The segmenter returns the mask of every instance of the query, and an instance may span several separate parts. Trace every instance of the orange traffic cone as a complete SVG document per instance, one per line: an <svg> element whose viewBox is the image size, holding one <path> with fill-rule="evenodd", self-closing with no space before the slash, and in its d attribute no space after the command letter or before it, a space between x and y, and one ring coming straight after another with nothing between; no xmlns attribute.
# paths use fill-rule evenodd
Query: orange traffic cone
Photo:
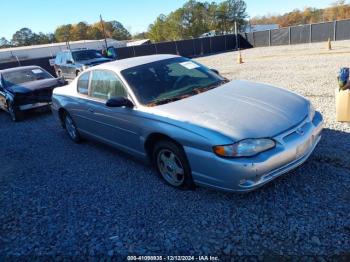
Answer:
<svg viewBox="0 0 350 262"><path fill-rule="evenodd" d="M332 50L330 38L328 38L327 47L328 50Z"/></svg>
<svg viewBox="0 0 350 262"><path fill-rule="evenodd" d="M242 52L238 51L237 62L237 64L241 64L244 63L242 57L241 53Z"/></svg>

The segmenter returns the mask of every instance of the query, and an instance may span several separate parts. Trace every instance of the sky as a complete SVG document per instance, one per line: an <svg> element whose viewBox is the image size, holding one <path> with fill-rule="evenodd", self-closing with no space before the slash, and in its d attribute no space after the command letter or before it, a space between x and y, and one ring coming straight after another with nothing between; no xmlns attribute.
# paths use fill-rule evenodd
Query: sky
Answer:
<svg viewBox="0 0 350 262"><path fill-rule="evenodd" d="M42 0L21 1L17 0L1 0L1 6L0 37L5 37L9 40L16 31L23 27L27 27L36 33L40 32L47 33L54 32L55 28L62 24L75 23L82 21L90 23L98 21L100 13L105 21L116 20L120 22L133 34L147 30L149 24L153 22L160 13L167 14L183 5L187 0L97 0L62 0L58 1ZM247 12L250 17L269 14L281 14L292 10L296 8L301 9L307 6L320 8L329 6L334 1L330 0L296 0L292 1L270 0L261 1L257 0L246 0L247 6ZM219 0L213 0L219 2Z"/></svg>

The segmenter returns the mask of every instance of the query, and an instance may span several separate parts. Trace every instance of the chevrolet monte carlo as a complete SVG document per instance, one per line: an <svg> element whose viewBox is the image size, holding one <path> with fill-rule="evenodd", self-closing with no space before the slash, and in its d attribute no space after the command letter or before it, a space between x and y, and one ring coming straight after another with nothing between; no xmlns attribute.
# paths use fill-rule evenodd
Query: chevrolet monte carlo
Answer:
<svg viewBox="0 0 350 262"><path fill-rule="evenodd" d="M89 137L118 148L134 156L153 163L158 173L170 185L181 188L193 188L195 184L227 191L249 191L255 189L298 166L306 161L320 140L323 122L322 115L316 111L308 100L292 92L272 86L245 81L229 81L212 70L194 61L179 56L169 55L154 55L120 60L97 66L84 72L69 85L54 90L52 109L72 140L77 142L83 137Z"/></svg>

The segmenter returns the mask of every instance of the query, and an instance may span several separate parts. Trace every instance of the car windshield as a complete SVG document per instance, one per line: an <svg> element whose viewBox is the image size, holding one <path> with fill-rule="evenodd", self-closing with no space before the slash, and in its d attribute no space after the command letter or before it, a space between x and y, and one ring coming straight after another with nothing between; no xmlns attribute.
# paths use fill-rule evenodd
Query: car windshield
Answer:
<svg viewBox="0 0 350 262"><path fill-rule="evenodd" d="M31 68L29 69L24 69L11 71L2 73L3 78L5 86L9 87L15 85L21 84L22 83L29 82L46 79L54 77L44 70L40 68Z"/></svg>
<svg viewBox="0 0 350 262"><path fill-rule="evenodd" d="M123 76L129 84L140 103L149 106L153 106L167 103L178 100L203 92L221 85L229 80L218 75L209 69L191 60L180 57L168 59L154 62L127 69L121 72Z"/></svg>
<svg viewBox="0 0 350 262"><path fill-rule="evenodd" d="M102 54L95 50L83 50L79 51L76 51L72 52L72 54L74 61L81 61L94 59L98 58L102 58L103 57Z"/></svg>

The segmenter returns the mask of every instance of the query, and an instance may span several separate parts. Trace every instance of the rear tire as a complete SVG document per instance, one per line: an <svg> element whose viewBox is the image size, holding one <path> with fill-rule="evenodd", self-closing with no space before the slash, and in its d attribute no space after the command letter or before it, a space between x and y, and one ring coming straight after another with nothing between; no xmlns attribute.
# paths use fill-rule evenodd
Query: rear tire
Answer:
<svg viewBox="0 0 350 262"><path fill-rule="evenodd" d="M175 143L169 140L163 140L156 143L153 150L153 156L152 158L155 166L158 173L164 180L168 184L174 187L184 189L194 189L195 187L192 177L190 167L185 154L182 148Z"/></svg>
<svg viewBox="0 0 350 262"><path fill-rule="evenodd" d="M70 115L66 112L65 113L63 119L63 123L68 135L72 141L76 142L74 143L78 143L81 141L81 137L75 124L73 120Z"/></svg>

